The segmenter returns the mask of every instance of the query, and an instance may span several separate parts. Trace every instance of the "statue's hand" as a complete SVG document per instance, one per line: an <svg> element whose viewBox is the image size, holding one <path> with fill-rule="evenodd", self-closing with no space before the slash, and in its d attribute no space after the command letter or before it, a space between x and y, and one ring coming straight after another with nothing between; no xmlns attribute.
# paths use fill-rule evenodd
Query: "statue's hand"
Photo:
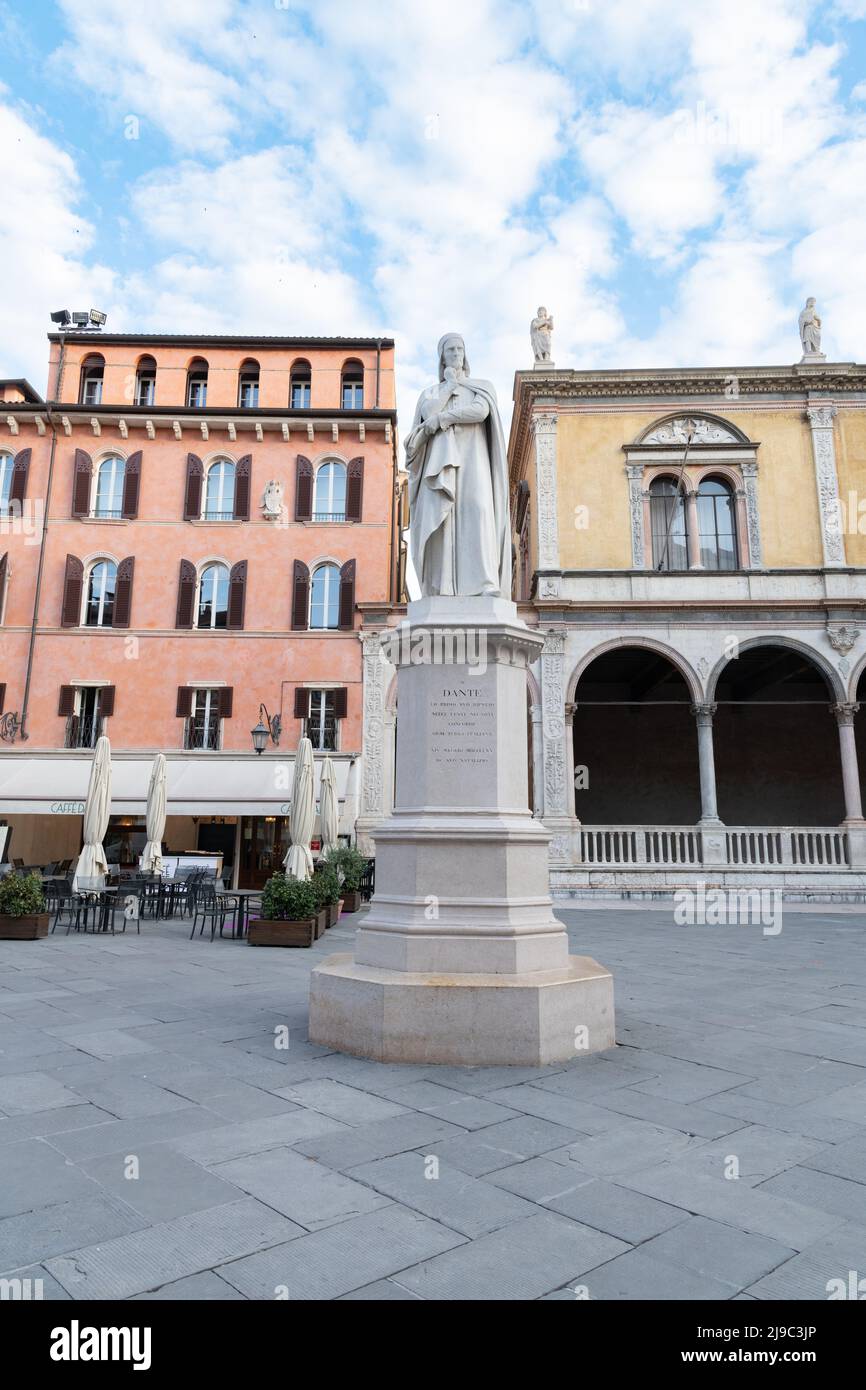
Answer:
<svg viewBox="0 0 866 1390"><path fill-rule="evenodd" d="M426 435L431 436L440 428L440 422L438 413L434 413L425 420L423 428Z"/></svg>

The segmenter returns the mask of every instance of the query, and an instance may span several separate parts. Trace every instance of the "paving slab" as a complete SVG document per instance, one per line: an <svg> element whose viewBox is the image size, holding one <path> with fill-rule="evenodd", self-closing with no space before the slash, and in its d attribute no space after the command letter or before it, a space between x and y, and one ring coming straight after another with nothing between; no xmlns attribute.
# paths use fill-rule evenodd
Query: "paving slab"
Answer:
<svg viewBox="0 0 866 1390"><path fill-rule="evenodd" d="M81 1097L50 1076L38 1071L30 1071L23 1074L0 1077L0 1113L10 1116L44 1111L56 1107L76 1106L81 1103Z"/></svg>
<svg viewBox="0 0 866 1390"><path fill-rule="evenodd" d="M389 1205L390 1197L287 1147L280 1147L216 1165L213 1172L288 1217L308 1231L314 1231Z"/></svg>
<svg viewBox="0 0 866 1390"><path fill-rule="evenodd" d="M124 1202L118 1200L91 1183L84 1191L88 1194L66 1202L56 1202L0 1220L0 1272L7 1273L32 1262L142 1229L148 1224L146 1219Z"/></svg>
<svg viewBox="0 0 866 1390"><path fill-rule="evenodd" d="M694 1216L649 1240L643 1247L643 1252L653 1258L669 1262L678 1268L684 1268L731 1285L732 1290L737 1292L795 1256L795 1251L779 1242L702 1217Z"/></svg>
<svg viewBox="0 0 866 1390"><path fill-rule="evenodd" d="M820 1170L807 1167L795 1166L761 1184L759 1190L827 1212L866 1227L866 1181L854 1181Z"/></svg>
<svg viewBox="0 0 866 1390"><path fill-rule="evenodd" d="M155 1144L143 1148L139 1154L113 1154L87 1160L80 1164L81 1169L107 1192L111 1193L153 1224L169 1221L176 1217L228 1202L237 1201L240 1195L237 1187L163 1144Z"/></svg>
<svg viewBox="0 0 866 1390"><path fill-rule="evenodd" d="M361 1089L330 1079L302 1081L279 1091L279 1095L296 1104L327 1115L348 1125L360 1126L407 1113L405 1106L370 1094Z"/></svg>
<svg viewBox="0 0 866 1390"><path fill-rule="evenodd" d="M436 1117L409 1113L373 1123L361 1129L345 1130L341 1132L303 1141L295 1145L298 1151L332 1168L346 1170L371 1161L425 1145L431 1153L433 1146L452 1136L465 1137L466 1132L459 1127Z"/></svg>
<svg viewBox="0 0 866 1390"><path fill-rule="evenodd" d="M407 1153L375 1161L350 1170L350 1175L395 1200L434 1219L466 1236L474 1237L537 1214L536 1205L445 1165L430 1163L429 1157L416 1153Z"/></svg>
<svg viewBox="0 0 866 1390"><path fill-rule="evenodd" d="M731 1297L730 1285L690 1269L678 1268L668 1262L653 1258L642 1246L584 1274L579 1282L587 1289L589 1300L644 1301L710 1301L725 1300Z"/></svg>
<svg viewBox="0 0 866 1390"><path fill-rule="evenodd" d="M545 1206L583 1224L617 1237L635 1246L690 1219L682 1209L602 1179L591 1179L565 1192L542 1199Z"/></svg>
<svg viewBox="0 0 866 1390"><path fill-rule="evenodd" d="M866 1226L849 1223L810 1246L780 1267L750 1285L747 1291L760 1300L828 1300L832 1294L835 1301L846 1301L855 1296L860 1301L866 1288L859 1286L866 1267Z"/></svg>

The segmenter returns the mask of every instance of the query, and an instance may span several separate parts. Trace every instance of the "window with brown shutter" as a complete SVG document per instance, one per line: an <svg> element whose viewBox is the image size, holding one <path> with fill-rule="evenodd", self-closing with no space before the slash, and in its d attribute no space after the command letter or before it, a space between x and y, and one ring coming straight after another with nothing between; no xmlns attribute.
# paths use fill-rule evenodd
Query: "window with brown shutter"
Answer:
<svg viewBox="0 0 866 1390"><path fill-rule="evenodd" d="M301 561L295 559L293 569L293 585L291 626L293 630L306 630L308 626L310 579L309 568Z"/></svg>
<svg viewBox="0 0 866 1390"><path fill-rule="evenodd" d="M204 468L201 458L189 452L187 462L187 468L184 513L184 520L201 519L201 499Z"/></svg>
<svg viewBox="0 0 866 1390"><path fill-rule="evenodd" d="M304 687L296 687L294 694L294 718L299 719L306 720L309 713L309 690Z"/></svg>
<svg viewBox="0 0 866 1390"><path fill-rule="evenodd" d="M99 700L99 714L103 717L109 717L114 714L115 700L115 686L111 685L101 688Z"/></svg>
<svg viewBox="0 0 866 1390"><path fill-rule="evenodd" d="M68 554L66 560L61 618L61 627L74 627L80 625L84 572L83 562L75 556Z"/></svg>
<svg viewBox="0 0 866 1390"><path fill-rule="evenodd" d="M5 594L8 571L8 553L4 552L0 558L0 620L2 620L3 614Z"/></svg>
<svg viewBox="0 0 866 1390"><path fill-rule="evenodd" d="M73 715L75 706L75 687L70 685L63 685L60 687L58 711L58 715L62 717L68 717Z"/></svg>
<svg viewBox="0 0 866 1390"><path fill-rule="evenodd" d="M89 516L90 509L92 478L92 460L90 455L83 450L76 448L74 459L72 503L72 516L76 518Z"/></svg>
<svg viewBox="0 0 866 1390"><path fill-rule="evenodd" d="M176 614L176 628L193 628L196 581L196 567L187 560L181 560L180 565L178 595Z"/></svg>
<svg viewBox="0 0 866 1390"><path fill-rule="evenodd" d="M15 454L9 497L10 504L17 502L21 506L25 499L29 469L32 453L32 448L26 448Z"/></svg>
<svg viewBox="0 0 866 1390"><path fill-rule="evenodd" d="M130 624L132 587L134 570L134 557L127 557L118 564L116 575L115 593L112 625L116 628L128 628Z"/></svg>
<svg viewBox="0 0 866 1390"><path fill-rule="evenodd" d="M347 687L337 688L333 693L334 697L334 711L336 720L347 718Z"/></svg>
<svg viewBox="0 0 866 1390"><path fill-rule="evenodd" d="M348 467L346 509L346 520L352 522L360 522L362 518L363 484L364 474L364 457L357 457L350 460Z"/></svg>
<svg viewBox="0 0 866 1390"><path fill-rule="evenodd" d="M219 698L219 718L231 718L233 707L233 687L221 687L218 692Z"/></svg>
<svg viewBox="0 0 866 1390"><path fill-rule="evenodd" d="M313 469L311 461L305 457L298 454L296 465L296 498L295 519L301 521L307 521L311 519L313 498Z"/></svg>
<svg viewBox="0 0 866 1390"><path fill-rule="evenodd" d="M233 565L230 572L227 629L244 629L245 593L247 570L247 561L241 561Z"/></svg>
<svg viewBox="0 0 866 1390"><path fill-rule="evenodd" d="M187 686L177 687L176 717L188 718L190 716L192 707L192 700L194 692L192 688Z"/></svg>
<svg viewBox="0 0 866 1390"><path fill-rule="evenodd" d="M338 622L340 629L350 629L354 626L355 582L356 563L353 558L342 565L340 572L339 614Z"/></svg>
<svg viewBox="0 0 866 1390"><path fill-rule="evenodd" d="M250 507L251 467L252 456L248 454L239 459L235 467L234 504L233 509L234 518L238 520L248 520Z"/></svg>
<svg viewBox="0 0 866 1390"><path fill-rule="evenodd" d="M122 518L127 519L134 519L138 516L142 451L137 451L126 460L124 478L122 501Z"/></svg>

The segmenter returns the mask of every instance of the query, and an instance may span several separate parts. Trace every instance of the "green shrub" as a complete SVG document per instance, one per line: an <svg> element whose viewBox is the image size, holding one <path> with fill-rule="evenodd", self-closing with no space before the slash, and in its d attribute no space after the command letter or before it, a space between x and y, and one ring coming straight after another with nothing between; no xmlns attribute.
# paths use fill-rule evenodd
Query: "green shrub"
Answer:
<svg viewBox="0 0 866 1390"><path fill-rule="evenodd" d="M328 863L324 863L316 871L311 882L317 894L317 900L320 907L328 906L338 902L340 895L340 886L338 876L334 868Z"/></svg>
<svg viewBox="0 0 866 1390"><path fill-rule="evenodd" d="M326 862L336 870L342 891L357 891L366 868L367 860L357 849L349 846L339 845L328 850L326 854Z"/></svg>
<svg viewBox="0 0 866 1390"><path fill-rule="evenodd" d="M0 915L18 917L41 913L45 911L45 901L41 878L35 872L25 876L13 872L0 879Z"/></svg>
<svg viewBox="0 0 866 1390"><path fill-rule="evenodd" d="M305 920L315 916L319 909L316 890L311 882L288 878L283 874L276 874L267 882L262 895L262 914L264 919L273 920Z"/></svg>

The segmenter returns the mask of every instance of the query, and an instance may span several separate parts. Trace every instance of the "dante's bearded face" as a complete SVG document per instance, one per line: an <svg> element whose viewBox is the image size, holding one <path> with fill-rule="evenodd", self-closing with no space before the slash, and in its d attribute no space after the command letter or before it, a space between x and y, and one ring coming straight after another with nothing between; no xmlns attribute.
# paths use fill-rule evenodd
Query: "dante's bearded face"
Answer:
<svg viewBox="0 0 866 1390"><path fill-rule="evenodd" d="M461 340L455 338L447 341L443 349L443 359L445 366L455 369L459 371L463 368L465 356L465 351L464 346Z"/></svg>

